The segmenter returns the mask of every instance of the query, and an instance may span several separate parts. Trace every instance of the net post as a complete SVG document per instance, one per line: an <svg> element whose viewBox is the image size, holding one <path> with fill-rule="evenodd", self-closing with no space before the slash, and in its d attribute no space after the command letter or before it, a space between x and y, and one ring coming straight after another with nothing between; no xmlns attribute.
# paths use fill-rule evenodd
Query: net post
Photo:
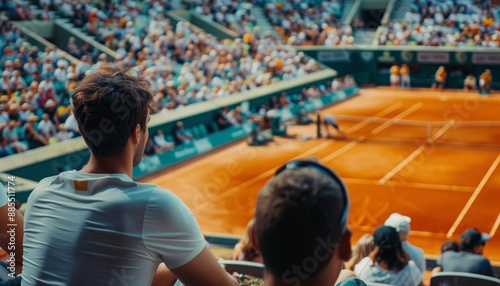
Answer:
<svg viewBox="0 0 500 286"><path fill-rule="evenodd" d="M432 142L432 123L428 123L426 124L427 126L427 133L426 142L427 144L431 144Z"/></svg>

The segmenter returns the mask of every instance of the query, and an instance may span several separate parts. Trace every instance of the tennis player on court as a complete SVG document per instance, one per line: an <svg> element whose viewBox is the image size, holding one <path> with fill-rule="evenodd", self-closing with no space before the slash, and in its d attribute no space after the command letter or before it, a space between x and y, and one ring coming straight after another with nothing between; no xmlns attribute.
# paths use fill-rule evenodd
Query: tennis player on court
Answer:
<svg viewBox="0 0 500 286"><path fill-rule="evenodd" d="M322 121L321 116L321 115L319 111L316 112L317 118L316 122L317 128L317 137L320 138L322 137L321 126L323 124L326 133L328 138L332 138L333 137L330 132L329 130L329 126L331 126L335 129L338 134L345 138L346 134L341 130L335 118L331 115L326 115Z"/></svg>

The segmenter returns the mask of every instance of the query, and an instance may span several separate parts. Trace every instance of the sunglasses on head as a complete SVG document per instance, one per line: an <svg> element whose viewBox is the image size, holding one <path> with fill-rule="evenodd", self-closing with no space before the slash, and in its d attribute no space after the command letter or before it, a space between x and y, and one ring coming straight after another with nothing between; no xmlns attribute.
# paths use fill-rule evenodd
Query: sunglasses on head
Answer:
<svg viewBox="0 0 500 286"><path fill-rule="evenodd" d="M342 228L342 231L337 234L339 235L335 237L336 243L340 237L345 231L347 227L347 221L349 209L349 200L346 186L340 178L334 171L327 167L319 163L313 161L303 160L296 160L288 162L276 170L275 175L276 176L286 170L295 170L305 168L311 168L316 170L320 172L328 177L332 179L338 184L340 188L342 193L343 205L342 215L340 217L339 224Z"/></svg>

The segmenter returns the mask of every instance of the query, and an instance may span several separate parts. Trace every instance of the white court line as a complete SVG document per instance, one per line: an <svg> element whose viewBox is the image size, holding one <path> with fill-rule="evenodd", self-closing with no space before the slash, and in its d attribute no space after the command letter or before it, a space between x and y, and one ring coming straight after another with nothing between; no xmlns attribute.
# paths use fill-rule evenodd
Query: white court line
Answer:
<svg viewBox="0 0 500 286"><path fill-rule="evenodd" d="M410 188L432 190L450 191L459 192L465 192L472 193L475 189L474 187L460 186L447 185L435 184L422 183L389 181L387 185L405 188ZM375 185L379 185L379 180L371 179L347 178L343 178L344 182L349 183L356 184Z"/></svg>
<svg viewBox="0 0 500 286"><path fill-rule="evenodd" d="M485 175L464 207L447 234L447 237L450 238L454 233L458 226L461 222L478 196L489 179L500 162L500 153L490 167Z"/></svg>
<svg viewBox="0 0 500 286"><path fill-rule="evenodd" d="M371 132L372 135L378 134L380 132L384 130L395 123L395 122L399 121L403 118L412 113L423 106L423 102L419 102L391 119L374 129Z"/></svg>
<svg viewBox="0 0 500 286"><path fill-rule="evenodd" d="M384 184L405 167L425 150L426 146L427 145L422 145L418 148L396 166L390 171L382 178L379 180L379 184ZM449 122L437 131L431 138L429 143L431 143L438 139L440 137L453 125L454 121L449 121Z"/></svg>
<svg viewBox="0 0 500 286"><path fill-rule="evenodd" d="M496 220L489 234L491 238L492 237L495 235L495 234L500 224L500 212L499 215L498 215Z"/></svg>
<svg viewBox="0 0 500 286"><path fill-rule="evenodd" d="M366 126L370 123L373 118L381 118L386 115L396 110L402 106L402 102L400 101L395 104L370 117L365 119L359 123L345 130L346 133L351 133L360 129Z"/></svg>

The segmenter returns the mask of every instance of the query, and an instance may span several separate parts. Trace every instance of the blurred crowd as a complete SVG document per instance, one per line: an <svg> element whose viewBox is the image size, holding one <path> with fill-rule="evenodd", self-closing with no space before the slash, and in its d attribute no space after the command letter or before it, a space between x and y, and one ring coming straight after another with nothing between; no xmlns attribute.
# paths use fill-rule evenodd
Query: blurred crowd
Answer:
<svg viewBox="0 0 500 286"><path fill-rule="evenodd" d="M409 11L406 14L403 22L392 22L382 26L382 32L379 36L379 44L384 45L412 45L435 46L475 47L484 47L495 48L499 46L500 42L500 28L493 12L491 1L487 0L414 0Z"/></svg>
<svg viewBox="0 0 500 286"><path fill-rule="evenodd" d="M342 5L342 1L338 0L318 1L309 0L303 1L295 1L291 0L283 1L272 0L266 2L264 8L269 21L284 37L289 45L315 45L338 46L353 45L354 39L351 26L341 23Z"/></svg>
<svg viewBox="0 0 500 286"><path fill-rule="evenodd" d="M227 28L236 32L241 36L248 32L254 32L256 27L256 21L255 16L252 11L253 5L252 3L245 2L234 0L204 1L198 0L187 2L188 9L192 10L202 16L211 21L217 22Z"/></svg>

